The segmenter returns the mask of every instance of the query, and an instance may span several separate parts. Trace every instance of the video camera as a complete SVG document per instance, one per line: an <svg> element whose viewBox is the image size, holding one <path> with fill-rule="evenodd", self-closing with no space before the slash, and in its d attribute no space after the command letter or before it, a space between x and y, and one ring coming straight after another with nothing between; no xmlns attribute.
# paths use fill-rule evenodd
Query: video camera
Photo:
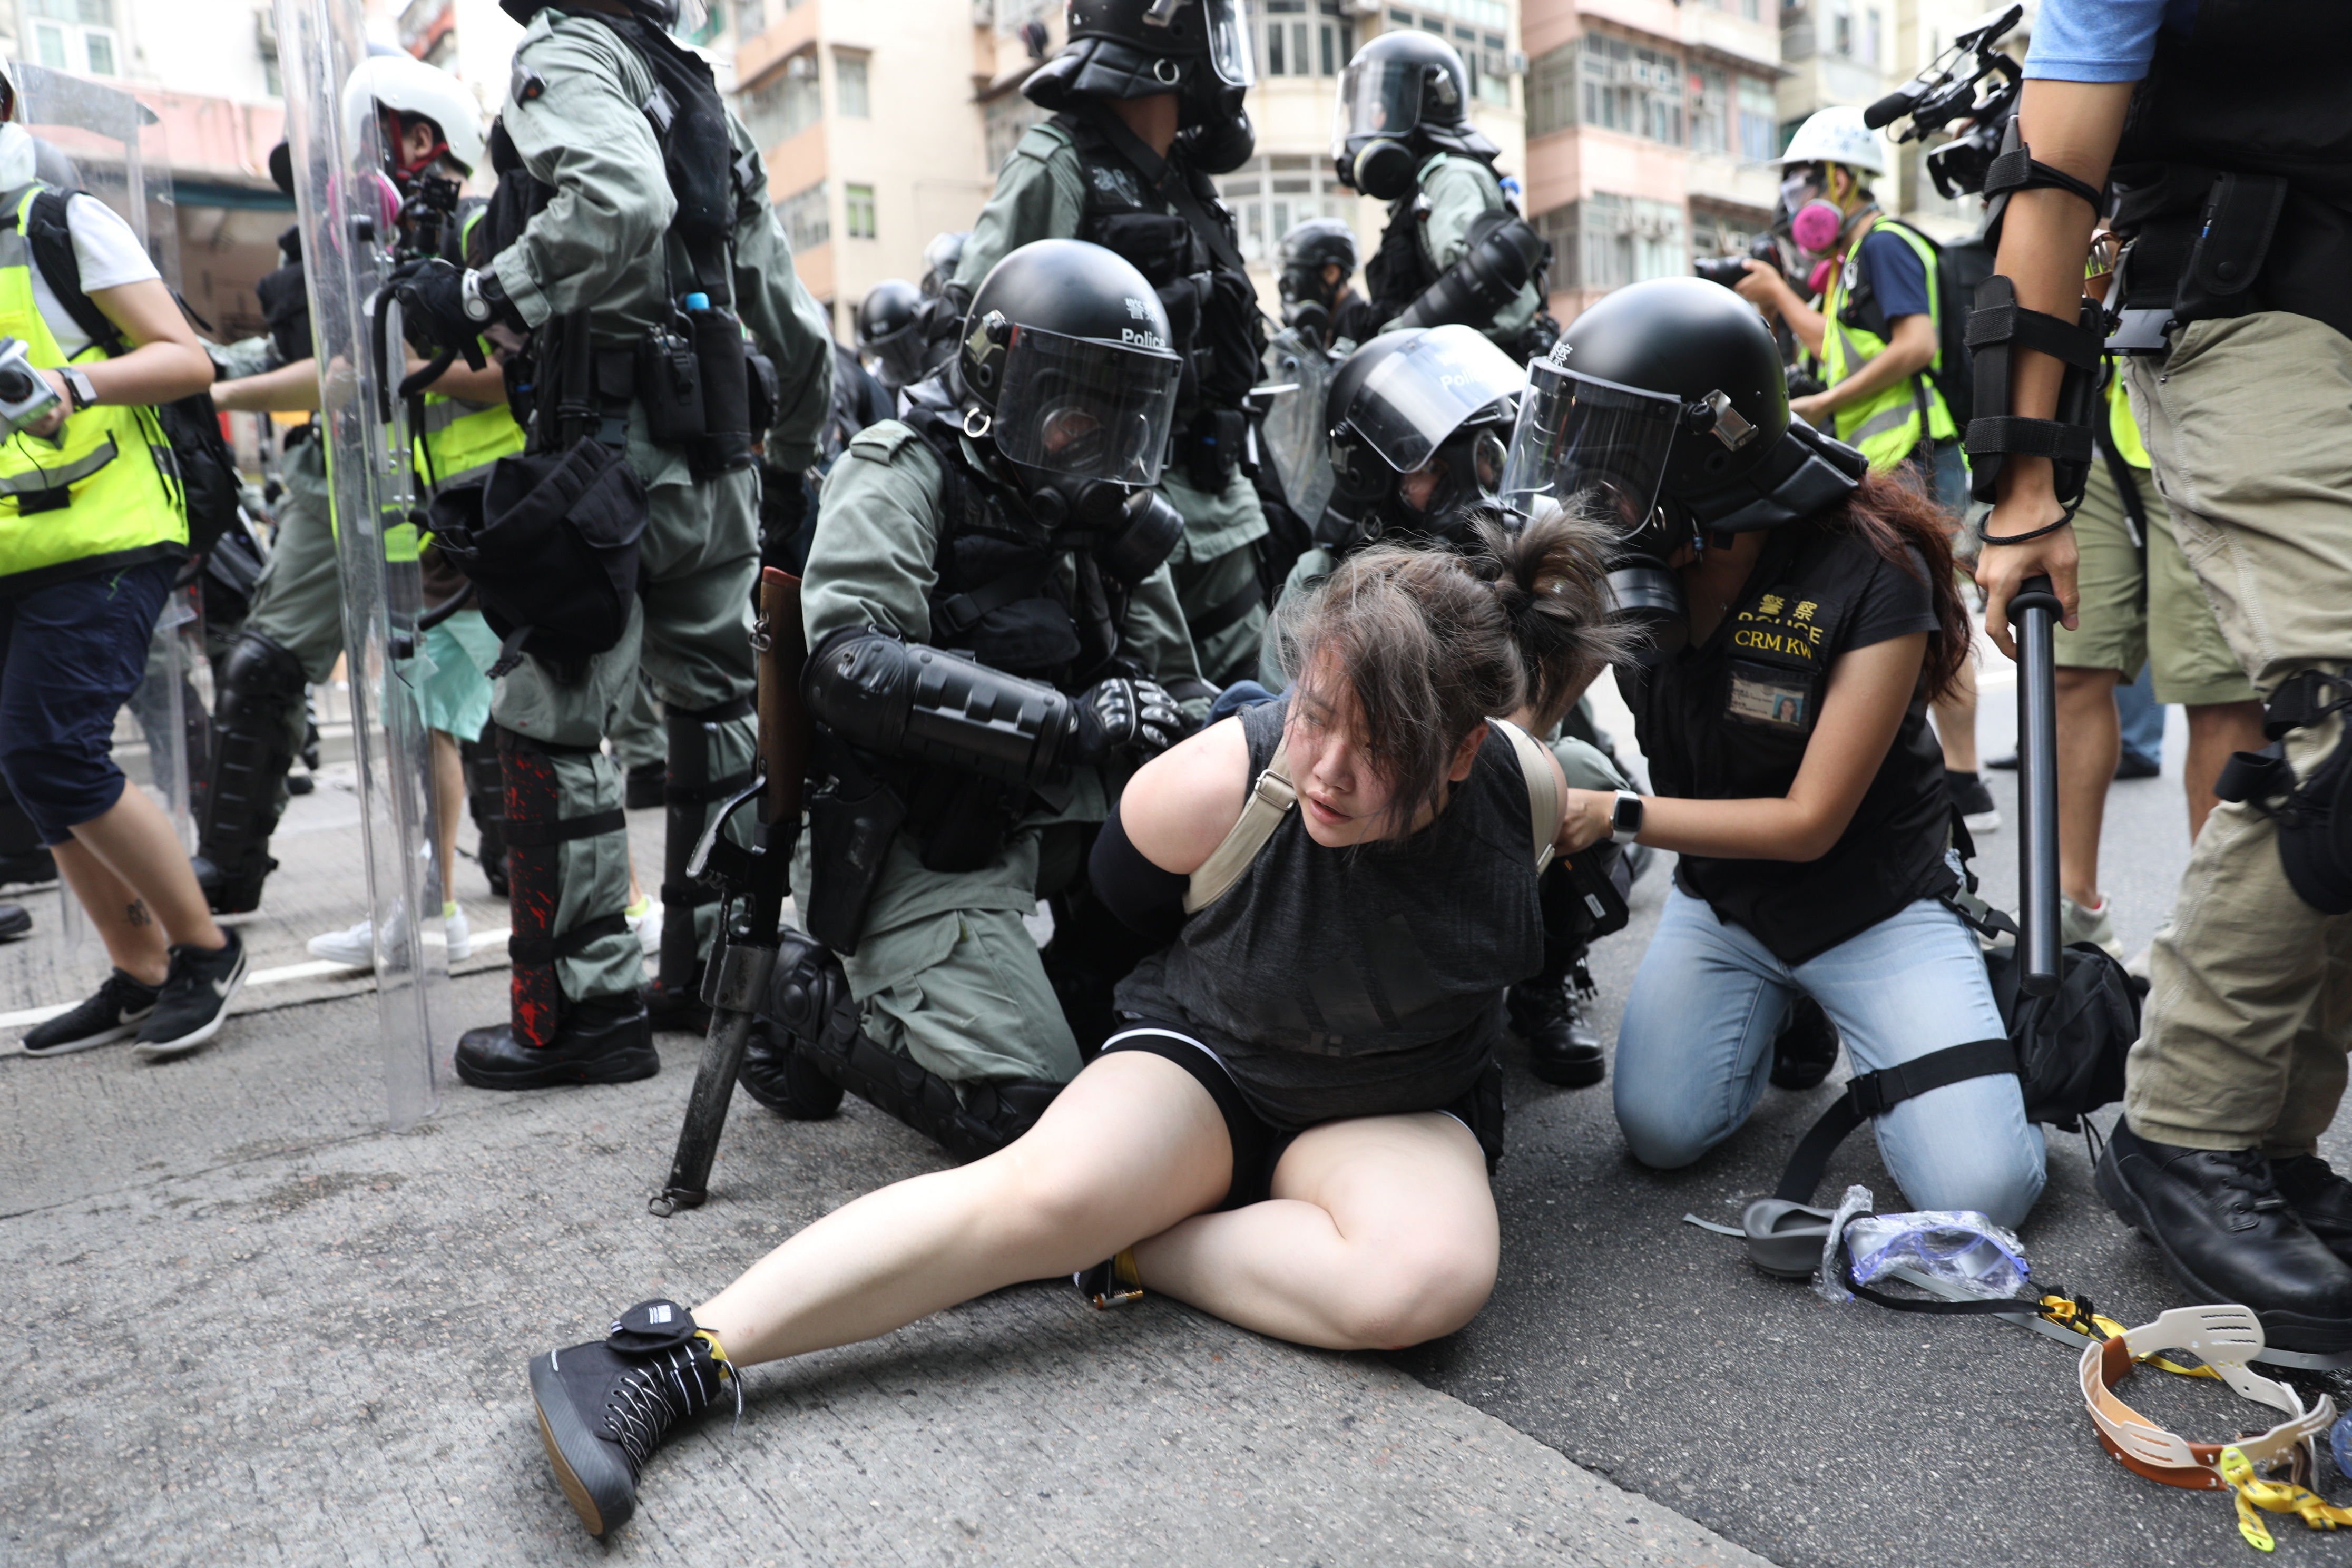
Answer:
<svg viewBox="0 0 2352 1568"><path fill-rule="evenodd" d="M1910 122L1895 138L1897 143L1920 141L1958 122L1962 126L1949 142L1928 153L1924 160L1937 190L1948 199L1981 194L1988 169L1999 152L2008 123L2016 112L2022 82L2021 66L1995 45L2020 24L2024 6L2012 3L1988 13L1955 38L1948 49L1909 82L1869 106L1864 115L1866 126L1878 131L1906 118Z"/></svg>
<svg viewBox="0 0 2352 1568"><path fill-rule="evenodd" d="M1727 288L1735 288L1747 272L1745 262L1751 258L1785 275L1778 248L1769 234L1758 234L1751 238L1746 255L1701 258L1694 261L1694 270L1696 276Z"/></svg>
<svg viewBox="0 0 2352 1568"><path fill-rule="evenodd" d="M59 401L59 395L49 381L31 363L27 345L14 336L0 339L0 423L12 434L37 424Z"/></svg>
<svg viewBox="0 0 2352 1568"><path fill-rule="evenodd" d="M459 183L436 174L425 174L417 182L415 191L404 199L398 216L399 238L396 247L396 259L406 260L436 257L456 259L457 223L462 192Z"/></svg>

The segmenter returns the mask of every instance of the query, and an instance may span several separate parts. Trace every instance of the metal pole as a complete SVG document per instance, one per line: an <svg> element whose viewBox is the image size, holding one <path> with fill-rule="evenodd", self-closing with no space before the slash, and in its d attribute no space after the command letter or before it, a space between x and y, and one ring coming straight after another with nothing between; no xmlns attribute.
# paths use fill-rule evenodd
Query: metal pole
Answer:
<svg viewBox="0 0 2352 1568"><path fill-rule="evenodd" d="M2028 578L2008 605L2020 652L2018 701L2022 971L2021 988L2028 994L2047 995L2058 988L2062 951L2060 905L2057 790L2057 723L2053 633L2063 608L2047 577Z"/></svg>

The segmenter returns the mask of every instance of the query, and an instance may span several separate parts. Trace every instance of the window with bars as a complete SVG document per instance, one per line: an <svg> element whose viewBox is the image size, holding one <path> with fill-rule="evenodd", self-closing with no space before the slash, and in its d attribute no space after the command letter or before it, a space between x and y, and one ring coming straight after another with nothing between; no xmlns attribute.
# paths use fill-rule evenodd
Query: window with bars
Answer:
<svg viewBox="0 0 2352 1568"><path fill-rule="evenodd" d="M1445 8L1451 17L1392 7L1387 14L1391 28L1413 27L1446 38L1461 57L1469 73L1471 96L1507 106L1509 102L1510 54L1507 35L1509 14L1507 7L1492 0L1453 0ZM1337 6L1327 3L1327 10Z"/></svg>
<svg viewBox="0 0 2352 1568"><path fill-rule="evenodd" d="M27 0L33 56L43 67L103 77L114 76L119 69L113 0Z"/></svg>
<svg viewBox="0 0 2352 1568"><path fill-rule="evenodd" d="M763 148L786 140L821 119L822 106L817 61L814 50L804 50L791 57L782 68L740 96L740 113L757 142Z"/></svg>
<svg viewBox="0 0 2352 1568"><path fill-rule="evenodd" d="M1245 260L1271 260L1278 252L1282 237L1296 225L1310 217L1329 216L1352 221L1355 195L1337 182L1327 161L1296 155L1256 157L1220 181L1221 195L1235 213Z"/></svg>
<svg viewBox="0 0 2352 1568"><path fill-rule="evenodd" d="M1354 23L1342 15L1339 0L1265 0L1264 46L1258 62L1264 76L1335 77L1354 50Z"/></svg>
<svg viewBox="0 0 2352 1568"><path fill-rule="evenodd" d="M1608 193L1597 193L1538 216L1537 228L1554 246L1556 286L1597 290L1612 289L1649 279L1682 275L1690 268L1685 210L1676 204Z"/></svg>
<svg viewBox="0 0 2352 1568"><path fill-rule="evenodd" d="M836 111L843 118L870 119L869 72L869 57L861 52L835 51L835 91Z"/></svg>
<svg viewBox="0 0 2352 1568"><path fill-rule="evenodd" d="M1764 162L1775 156L1780 147L1776 138L1776 96L1772 84L1759 78L1742 76L1737 82L1737 103L1739 157L1748 162Z"/></svg>
<svg viewBox="0 0 2352 1568"><path fill-rule="evenodd" d="M1587 33L1577 44L1580 63L1582 120L1585 123L1678 146L1685 142L1682 66L1676 56L1606 35Z"/></svg>
<svg viewBox="0 0 2352 1568"><path fill-rule="evenodd" d="M803 254L828 243L831 236L826 182L820 182L778 200L773 205L794 252Z"/></svg>
<svg viewBox="0 0 2352 1568"><path fill-rule="evenodd" d="M1527 133L1530 139L1574 128L1579 121L1578 95L1579 89L1577 47L1573 43L1550 50L1529 62L1527 95Z"/></svg>
<svg viewBox="0 0 2352 1568"><path fill-rule="evenodd" d="M1688 144L1693 152L1727 156L1732 150L1732 128L1731 79L1728 72L1719 67L1694 62L1687 69L1685 86L1688 109Z"/></svg>

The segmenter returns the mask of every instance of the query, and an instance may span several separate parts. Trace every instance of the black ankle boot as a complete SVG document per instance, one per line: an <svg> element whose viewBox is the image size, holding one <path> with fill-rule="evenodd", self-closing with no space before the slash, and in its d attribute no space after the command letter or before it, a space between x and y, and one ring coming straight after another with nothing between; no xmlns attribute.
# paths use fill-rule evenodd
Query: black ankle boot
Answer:
<svg viewBox="0 0 2352 1568"><path fill-rule="evenodd" d="M1821 1084L1834 1068L1840 1048L1840 1035L1819 1004L1809 996L1800 995L1774 1043L1775 1058L1769 1079L1775 1087L1796 1090L1808 1090Z"/></svg>
<svg viewBox="0 0 2352 1568"><path fill-rule="evenodd" d="M680 1420L704 1413L719 1400L722 1385L731 1386L737 1422L743 1407L740 1377L713 1337L698 1329L688 1310L674 1302L654 1300L631 1308L614 1325L608 1338L536 1356L530 1364L530 1381L543 1442L561 1487L591 1533L602 1537L633 1515L637 1481L646 1462Z"/></svg>
<svg viewBox="0 0 2352 1568"><path fill-rule="evenodd" d="M643 984L640 994L651 1027L656 1031L707 1035L710 1025L710 1011L701 998L703 965L698 962L686 984L673 987L657 978ZM678 918L692 920L691 909L680 911Z"/></svg>
<svg viewBox="0 0 2352 1568"><path fill-rule="evenodd" d="M2207 1151L2162 1144L2139 1137L2119 1118L2095 1173L2096 1188L2114 1211L2155 1243L2171 1276L2200 1302L2241 1302L2256 1310L2270 1344L2282 1349L2328 1353L2352 1348L2352 1268L2315 1235L2274 1183L2271 1163L2254 1151Z"/></svg>
<svg viewBox="0 0 2352 1568"><path fill-rule="evenodd" d="M642 1004L633 993L620 995L583 999L567 1009L554 1040L545 1047L531 1046L516 1036L509 1021L467 1031L460 1038L455 1058L458 1078L474 1088L518 1089L575 1084L632 1081L656 1076L660 1065Z"/></svg>
<svg viewBox="0 0 2352 1568"><path fill-rule="evenodd" d="M2352 1182L2336 1173L2326 1160L2314 1154L2271 1160L2270 1171L2281 1194L2307 1228L2341 1258L2352 1263Z"/></svg>
<svg viewBox="0 0 2352 1568"><path fill-rule="evenodd" d="M1602 1082L1606 1068L1602 1043L1585 1014L1584 1004L1594 989L1581 961L1566 969L1550 971L1509 988L1506 1005L1512 1026L1528 1046L1530 1070L1542 1081L1570 1088L1587 1088Z"/></svg>

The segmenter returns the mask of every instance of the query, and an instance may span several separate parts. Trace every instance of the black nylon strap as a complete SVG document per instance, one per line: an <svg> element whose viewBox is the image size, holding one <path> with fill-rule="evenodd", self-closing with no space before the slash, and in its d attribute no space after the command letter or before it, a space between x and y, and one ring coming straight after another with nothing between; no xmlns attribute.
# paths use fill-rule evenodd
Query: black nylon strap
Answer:
<svg viewBox="0 0 2352 1568"><path fill-rule="evenodd" d="M752 716L755 710L753 700L747 696L728 700L699 710L677 708L670 710L681 717L698 723L719 723L741 720Z"/></svg>
<svg viewBox="0 0 2352 1568"><path fill-rule="evenodd" d="M1982 306L1970 311L1964 338L1970 350L2008 343L2044 353L2080 368L2092 369L2098 365L2103 347L2101 337L2074 322L2011 303Z"/></svg>
<svg viewBox="0 0 2352 1568"><path fill-rule="evenodd" d="M2283 681L2265 707L2264 730L2267 739L2279 740L2291 731L2316 724L2352 703L2352 683L2315 668L2300 671Z"/></svg>
<svg viewBox="0 0 2352 1568"><path fill-rule="evenodd" d="M2293 788L2294 781L2281 743L2275 742L2260 752L2234 752L2219 774L2212 789L2217 799L2229 803L2254 803L2260 808Z"/></svg>
<svg viewBox="0 0 2352 1568"><path fill-rule="evenodd" d="M2094 452L2091 428L2053 419L2010 416L1972 418L1968 427L1965 445L1969 456L2009 455L2045 458L2057 462L2088 464Z"/></svg>
<svg viewBox="0 0 2352 1568"><path fill-rule="evenodd" d="M658 890L665 910L690 909L719 902L721 897L718 890L700 883L680 882L664 882Z"/></svg>
<svg viewBox="0 0 2352 1568"><path fill-rule="evenodd" d="M2006 1037L1959 1044L1876 1072L1855 1076L1847 1085L1845 1093L1824 1111L1790 1155L1775 1196L1795 1203L1809 1203L1836 1147L1862 1123L1910 1099L1972 1078L2020 1072L2013 1046Z"/></svg>
<svg viewBox="0 0 2352 1568"><path fill-rule="evenodd" d="M2102 209L2100 192L2077 177L2032 158L2030 146L2022 145L1999 155L1988 165L1981 195L1988 200L2007 193L2037 188L2053 188L2066 191L2089 204L2095 213Z"/></svg>
<svg viewBox="0 0 2352 1568"><path fill-rule="evenodd" d="M1262 600L1259 589L1254 584L1198 618L1187 616L1187 629L1195 643L1212 637L1240 623Z"/></svg>
<svg viewBox="0 0 2352 1568"><path fill-rule="evenodd" d="M1044 587L1055 563L1043 556L1028 563L1017 566L973 590L950 596L933 605L931 614L935 636L944 639L967 632L991 613L1020 600L1036 596Z"/></svg>
<svg viewBox="0 0 2352 1568"><path fill-rule="evenodd" d="M755 770L746 769L710 781L699 786L666 783L663 792L664 804L669 805L706 805L725 799L751 784L756 776Z"/></svg>
<svg viewBox="0 0 2352 1568"><path fill-rule="evenodd" d="M507 946L510 962L517 968L546 967L560 958L574 956L598 940L628 933L626 915L617 913L588 921L552 939L510 936Z"/></svg>
<svg viewBox="0 0 2352 1568"><path fill-rule="evenodd" d="M575 817L562 818L551 823L507 822L504 829L507 844L512 847L537 847L626 831L626 816L621 808Z"/></svg>

